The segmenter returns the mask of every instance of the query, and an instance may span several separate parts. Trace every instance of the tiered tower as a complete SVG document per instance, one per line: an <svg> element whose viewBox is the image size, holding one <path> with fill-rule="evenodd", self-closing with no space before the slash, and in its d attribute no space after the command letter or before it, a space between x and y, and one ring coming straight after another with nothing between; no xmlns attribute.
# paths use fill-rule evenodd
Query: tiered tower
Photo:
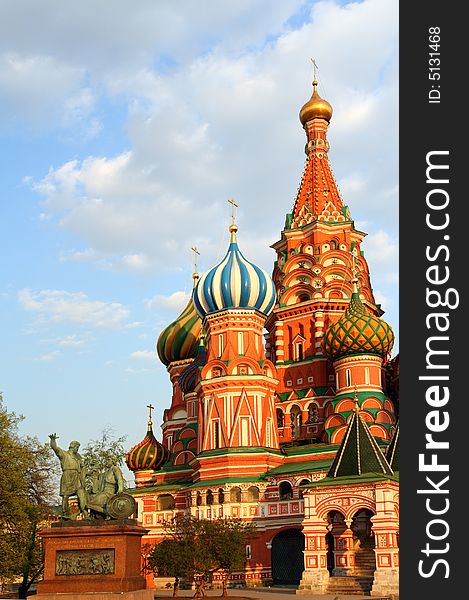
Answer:
<svg viewBox="0 0 469 600"><path fill-rule="evenodd" d="M273 275L277 293L277 304L266 322L267 355L276 366L279 382L278 390L277 421L281 443L299 440L316 442L321 441L338 443L345 432L345 423L353 406L353 394L355 382L346 389L353 392L344 410L330 405L336 394L338 382L330 358L323 351L324 332L344 314L354 293L357 301L373 317L379 317L383 313L373 297L368 267L361 245L366 234L356 229L348 208L343 202L329 164L327 132L333 111L331 105L319 96L315 79L311 98L300 110L300 120L306 133L306 164L292 212L287 215L281 239L272 246L277 254ZM338 412L340 416L341 431L332 440L332 430L325 431L326 418ZM371 409L392 411L392 402L384 408L381 377L373 381L381 396ZM367 368L381 367L382 360L377 361L372 357ZM367 392L373 391L369 384L364 384ZM384 420L392 421L387 415Z"/></svg>
<svg viewBox="0 0 469 600"><path fill-rule="evenodd" d="M199 400L198 439L195 479L244 476L256 476L282 463L275 421L275 390L278 383L275 367L266 357L263 342L263 329L266 318L273 308L275 297L274 283L266 272L247 260L240 251L236 236L238 228L233 222L230 227L231 241L227 252L222 261L202 276L195 287L193 297L196 310L203 322L207 349L206 361L200 372L200 381L196 389Z"/></svg>

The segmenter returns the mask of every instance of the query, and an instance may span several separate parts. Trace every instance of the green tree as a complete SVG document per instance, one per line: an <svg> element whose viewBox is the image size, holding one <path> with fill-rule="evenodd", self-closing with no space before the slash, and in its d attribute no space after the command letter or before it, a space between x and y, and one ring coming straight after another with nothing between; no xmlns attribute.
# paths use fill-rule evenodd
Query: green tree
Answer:
<svg viewBox="0 0 469 600"><path fill-rule="evenodd" d="M166 538L152 549L148 560L148 564L155 574L162 577L174 577L173 590L173 596L177 596L180 580L184 578L191 580L195 577L195 562L193 558L193 549L192 544L187 544L181 541L170 538Z"/></svg>
<svg viewBox="0 0 469 600"><path fill-rule="evenodd" d="M245 546L249 537L253 535L255 530L254 525L244 522L239 519L223 519L211 520L197 519L189 515L178 514L171 522L166 524L166 531L168 538L155 546L150 555L149 564L157 575L175 576L178 584L181 577L185 577L191 581L196 579L195 599L205 595L205 587L212 577L214 572L223 570L223 590L222 595L226 596L226 581L230 573L235 569L243 568L245 561Z"/></svg>
<svg viewBox="0 0 469 600"><path fill-rule="evenodd" d="M124 445L128 436L123 436L116 438L114 432L109 426L103 429L99 438L89 442L80 454L83 458L85 469L87 473L87 483L88 491L97 491L95 488L100 474L105 470L109 460L119 466L123 464L126 452Z"/></svg>
<svg viewBox="0 0 469 600"><path fill-rule="evenodd" d="M240 519L235 518L211 521L214 530L210 538L213 542L214 546L212 552L215 559L216 570L223 570L223 576L222 582L223 586L222 596L227 596L227 581L232 571L243 569L246 561L246 545L249 540L255 533L255 527L253 524L244 522Z"/></svg>
<svg viewBox="0 0 469 600"><path fill-rule="evenodd" d="M46 444L42 444L35 438L20 436L18 430L19 425L23 418L7 410L0 394L0 576L0 583L5 583L20 579L19 597L24 599L32 584L36 582L41 575L43 568L43 557L38 532L47 522L57 501L54 491L57 473L50 448Z"/></svg>

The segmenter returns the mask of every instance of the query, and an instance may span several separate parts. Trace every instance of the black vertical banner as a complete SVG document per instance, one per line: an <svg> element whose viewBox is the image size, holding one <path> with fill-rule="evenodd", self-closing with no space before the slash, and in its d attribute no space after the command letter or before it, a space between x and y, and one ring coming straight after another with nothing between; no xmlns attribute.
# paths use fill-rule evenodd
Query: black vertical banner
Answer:
<svg viewBox="0 0 469 600"><path fill-rule="evenodd" d="M466 85L467 27L460 2L428 0L421 3L400 3L400 317L400 423L401 431L400 596L404 599L442 600L456 594L467 597L467 574L466 525L469 471L469 394L468 383L469 315L467 298L469 230L469 194L466 181L469 175L468 110L464 89Z"/></svg>

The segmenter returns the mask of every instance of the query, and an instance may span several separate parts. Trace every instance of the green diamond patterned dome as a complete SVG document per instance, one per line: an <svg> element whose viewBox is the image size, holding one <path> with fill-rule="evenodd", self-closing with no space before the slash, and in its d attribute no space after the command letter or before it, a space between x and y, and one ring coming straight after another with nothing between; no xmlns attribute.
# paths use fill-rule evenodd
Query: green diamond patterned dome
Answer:
<svg viewBox="0 0 469 600"><path fill-rule="evenodd" d="M326 355L333 360L337 360L346 356L361 354L372 354L384 357L390 353L394 342L394 334L391 327L383 320L369 312L360 299L358 291L354 289L348 308L339 320L333 324L326 330L323 341L323 350Z"/></svg>

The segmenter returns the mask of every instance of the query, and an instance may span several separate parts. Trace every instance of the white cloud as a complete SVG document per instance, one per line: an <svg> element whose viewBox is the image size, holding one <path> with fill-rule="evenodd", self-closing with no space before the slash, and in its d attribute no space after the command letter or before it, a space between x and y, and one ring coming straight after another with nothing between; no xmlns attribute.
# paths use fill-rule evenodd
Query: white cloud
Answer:
<svg viewBox="0 0 469 600"><path fill-rule="evenodd" d="M115 328L121 326L129 314L128 309L119 303L111 303L100 301L90 300L84 292L70 292L62 290L38 290L24 289L19 291L18 298L20 304L24 310L36 313L40 323L72 323L84 325L89 325L100 328Z"/></svg>
<svg viewBox="0 0 469 600"><path fill-rule="evenodd" d="M143 350L138 350L140 351L135 351L131 353L130 357L133 359L144 360L150 360L154 361L156 358L156 353L155 351Z"/></svg>
<svg viewBox="0 0 469 600"><path fill-rule="evenodd" d="M394 265L397 269L398 262L399 250L397 240L393 239L390 234L383 230L379 230L370 234L365 238L363 246L367 256L370 256L375 264L388 267Z"/></svg>
<svg viewBox="0 0 469 600"><path fill-rule="evenodd" d="M125 369L125 372L130 374L135 375L144 374L152 372L151 369L145 368L136 369L130 367Z"/></svg>
<svg viewBox="0 0 469 600"><path fill-rule="evenodd" d="M64 106L78 91L81 79L84 73L83 69L64 63L61 59L50 55L44 56L32 54L26 55L12 51L0 51L0 88L2 92L0 99L0 124L20 126L25 122L43 128L57 126L56 114L63 115Z"/></svg>
<svg viewBox="0 0 469 600"><path fill-rule="evenodd" d="M150 309L155 310L163 310L173 312L182 311L188 302L190 297L190 293L183 291L177 291L168 296L161 295L157 295L151 299L145 300L145 306Z"/></svg>
<svg viewBox="0 0 469 600"><path fill-rule="evenodd" d="M320 66L320 93L334 104L334 114L330 130L332 165L343 183L343 195L355 218L369 221L373 228L396 227L396 195L387 192L397 180L397 8L393 0L367 0L342 6L330 1L312 4L311 20L298 29L284 27L283 21L299 3L276 3L266 24L247 25L249 3L221 9L217 6L206 27L236 12L232 26L247 27L243 40L251 36L262 43L234 52L235 38L217 40L209 52L185 56L168 70L156 67L138 53L133 55L137 69L113 63L113 83L107 92L127 96L130 113L127 129L130 147L114 156L91 156L59 165L33 185L43 197L43 212L63 230L82 240L89 260L98 267L142 274L185 267L190 263L182 249L196 243L202 252L201 270L211 267L227 248L228 197L233 196L239 201L240 240L251 247L250 258L270 270L274 254L267 247L278 238L286 214L291 208L302 171L304 134L297 119L298 109L308 99L311 71L308 57L314 54ZM176 36L187 29L192 7L188 13L178 14ZM206 30L201 15L192 15L200 31ZM165 23L176 17L170 7ZM344 57L343 47L353 48L353 53ZM262 2L250 7L255 15ZM264 36L275 31L267 44Z"/></svg>
<svg viewBox="0 0 469 600"><path fill-rule="evenodd" d="M57 359L60 355L60 351L56 350L55 350L37 357L33 358L33 361L38 362L51 362Z"/></svg>
<svg viewBox="0 0 469 600"><path fill-rule="evenodd" d="M65 336L56 340L59 346L66 347L80 347L85 345L86 341L84 338L80 338L76 333L71 335Z"/></svg>

